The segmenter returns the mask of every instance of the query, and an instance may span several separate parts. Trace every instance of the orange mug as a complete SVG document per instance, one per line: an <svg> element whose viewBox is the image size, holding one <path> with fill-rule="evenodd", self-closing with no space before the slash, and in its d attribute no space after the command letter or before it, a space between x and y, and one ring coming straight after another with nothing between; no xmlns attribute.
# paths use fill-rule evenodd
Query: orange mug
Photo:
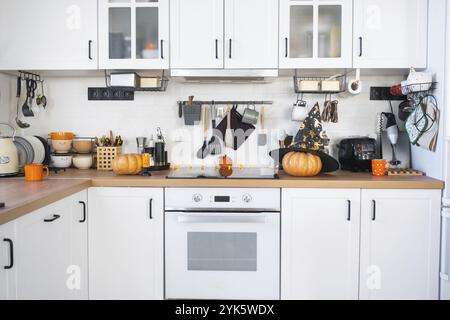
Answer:
<svg viewBox="0 0 450 320"><path fill-rule="evenodd" d="M42 181L44 178L43 171L45 170L46 172L45 177L49 177L49 171L48 166L44 166L43 164L26 164L25 167L25 180L30 182L35 181Z"/></svg>
<svg viewBox="0 0 450 320"><path fill-rule="evenodd" d="M385 160L372 160L372 175L374 176L381 177L386 175L386 172L389 168L389 163Z"/></svg>

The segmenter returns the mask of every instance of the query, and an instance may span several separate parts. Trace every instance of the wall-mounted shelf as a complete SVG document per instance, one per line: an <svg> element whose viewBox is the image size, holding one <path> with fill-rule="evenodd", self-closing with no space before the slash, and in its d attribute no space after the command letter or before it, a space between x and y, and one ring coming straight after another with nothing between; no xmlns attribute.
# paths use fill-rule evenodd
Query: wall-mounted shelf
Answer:
<svg viewBox="0 0 450 320"><path fill-rule="evenodd" d="M138 92L165 92L167 89L168 84L169 80L165 75L165 71L163 69L161 75L162 76L149 77L152 78L157 78L159 81L159 86L149 87L141 87L141 79L146 78L136 74L137 78L137 81L136 86L111 86L110 83L111 83L110 79L111 75L109 73L109 76L105 70L105 79L106 87L115 90L129 91Z"/></svg>
<svg viewBox="0 0 450 320"><path fill-rule="evenodd" d="M347 83L347 78L346 74L344 75L337 75L330 77L303 76L295 75L293 79L294 81L294 87L295 93L300 94L338 94L346 91Z"/></svg>

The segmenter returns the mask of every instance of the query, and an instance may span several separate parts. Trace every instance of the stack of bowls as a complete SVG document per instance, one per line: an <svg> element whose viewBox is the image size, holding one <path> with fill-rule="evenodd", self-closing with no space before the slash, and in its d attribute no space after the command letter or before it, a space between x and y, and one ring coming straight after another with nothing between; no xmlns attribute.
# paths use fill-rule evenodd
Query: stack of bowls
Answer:
<svg viewBox="0 0 450 320"><path fill-rule="evenodd" d="M49 135L51 140L51 144L53 148L55 153L51 155L51 165L56 168L60 168L62 169L69 168L72 164L72 160L73 156L69 154L71 152L73 140L75 135L70 132L51 132Z"/></svg>
<svg viewBox="0 0 450 320"><path fill-rule="evenodd" d="M74 156L73 160L73 164L76 169L86 170L91 168L93 164L93 157L92 153L94 148L94 138L88 138L76 137L73 142L73 147L77 155Z"/></svg>

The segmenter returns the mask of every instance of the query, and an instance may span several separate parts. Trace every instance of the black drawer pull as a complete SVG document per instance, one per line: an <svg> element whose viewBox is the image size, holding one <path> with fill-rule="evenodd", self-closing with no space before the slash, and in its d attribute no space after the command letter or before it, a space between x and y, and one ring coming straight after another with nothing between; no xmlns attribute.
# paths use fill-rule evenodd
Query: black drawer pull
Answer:
<svg viewBox="0 0 450 320"><path fill-rule="evenodd" d="M7 270L12 269L14 265L14 250L13 241L10 239L6 238L2 241L9 243L10 253L10 264L8 266L4 266L4 269Z"/></svg>
<svg viewBox="0 0 450 320"><path fill-rule="evenodd" d="M215 39L215 58L218 59L219 59L218 52L218 39Z"/></svg>
<svg viewBox="0 0 450 320"><path fill-rule="evenodd" d="M161 51L160 49L161 55L161 59L164 59L164 40L162 40L160 41L161 45Z"/></svg>
<svg viewBox="0 0 450 320"><path fill-rule="evenodd" d="M93 41L91 40L89 40L88 45L88 58L91 60L93 60L92 55L92 45Z"/></svg>
<svg viewBox="0 0 450 320"><path fill-rule="evenodd" d="M153 199L150 199L149 202L149 218L152 219L153 219L152 213L152 209Z"/></svg>
<svg viewBox="0 0 450 320"><path fill-rule="evenodd" d="M83 208L83 217L80 221L79 219L79 223L83 223L86 222L87 215L86 210L87 207L85 202L83 201L79 201L79 204L81 204Z"/></svg>
<svg viewBox="0 0 450 320"><path fill-rule="evenodd" d="M230 37L229 42L229 59L233 58L232 57L232 40Z"/></svg>
<svg viewBox="0 0 450 320"><path fill-rule="evenodd" d="M285 58L288 58L288 39L286 36L285 41Z"/></svg>
<svg viewBox="0 0 450 320"><path fill-rule="evenodd" d="M359 57L362 57L363 53L363 38L361 37L359 37L360 50Z"/></svg>
<svg viewBox="0 0 450 320"><path fill-rule="evenodd" d="M376 219L376 201L374 200L372 200L372 221L375 221Z"/></svg>
<svg viewBox="0 0 450 320"><path fill-rule="evenodd" d="M351 221L351 201L349 200L347 200L348 206L348 210L347 221Z"/></svg>
<svg viewBox="0 0 450 320"><path fill-rule="evenodd" d="M55 221L61 217L60 215L54 214L52 218L48 219L44 219L44 222L50 223Z"/></svg>

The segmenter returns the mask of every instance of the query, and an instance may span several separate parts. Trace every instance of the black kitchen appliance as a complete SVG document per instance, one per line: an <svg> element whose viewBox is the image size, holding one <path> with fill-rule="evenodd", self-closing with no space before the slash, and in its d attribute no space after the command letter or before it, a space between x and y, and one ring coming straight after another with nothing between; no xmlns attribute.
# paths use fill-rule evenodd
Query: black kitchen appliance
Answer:
<svg viewBox="0 0 450 320"><path fill-rule="evenodd" d="M357 138L345 139L340 142L339 146L339 162L341 165L341 169L356 172L371 172L371 161L377 158L377 144L375 139L365 137L363 138Z"/></svg>

